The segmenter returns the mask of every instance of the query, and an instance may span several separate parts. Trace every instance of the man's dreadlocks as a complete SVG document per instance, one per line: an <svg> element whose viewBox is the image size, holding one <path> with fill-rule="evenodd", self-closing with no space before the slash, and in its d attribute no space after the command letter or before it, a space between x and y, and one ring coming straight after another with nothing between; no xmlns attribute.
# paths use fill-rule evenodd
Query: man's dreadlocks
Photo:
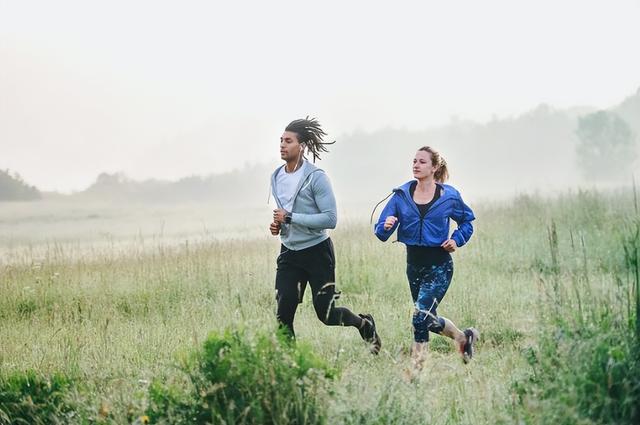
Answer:
<svg viewBox="0 0 640 425"><path fill-rule="evenodd" d="M336 142L324 142L323 139L326 134L321 128L320 124L315 117L310 119L308 116L304 119L298 119L293 121L286 127L285 131L293 132L297 134L299 143L303 144L313 156L313 163L316 159L320 159L320 152L328 152L326 146Z"/></svg>

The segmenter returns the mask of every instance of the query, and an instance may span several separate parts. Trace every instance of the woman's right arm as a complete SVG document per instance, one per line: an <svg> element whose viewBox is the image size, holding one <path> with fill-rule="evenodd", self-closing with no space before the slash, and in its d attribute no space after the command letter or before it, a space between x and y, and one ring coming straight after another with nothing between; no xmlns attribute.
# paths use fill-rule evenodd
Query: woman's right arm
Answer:
<svg viewBox="0 0 640 425"><path fill-rule="evenodd" d="M393 233L396 229L399 223L397 220L390 229L385 230L385 222L389 216L398 217L397 208L397 203L398 201L397 196L394 192L394 194L389 201L383 210L376 224L375 229L375 235L383 242L387 240Z"/></svg>

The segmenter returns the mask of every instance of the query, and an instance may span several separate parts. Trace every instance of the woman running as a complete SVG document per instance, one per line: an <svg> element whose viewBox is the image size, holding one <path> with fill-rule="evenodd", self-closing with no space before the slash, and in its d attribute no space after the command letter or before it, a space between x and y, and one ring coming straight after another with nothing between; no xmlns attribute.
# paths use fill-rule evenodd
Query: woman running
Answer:
<svg viewBox="0 0 640 425"><path fill-rule="evenodd" d="M453 261L450 253L467 243L473 232L472 222L475 218L473 212L463 201L458 191L450 185L444 184L448 177L447 163L436 150L426 146L418 150L413 161L413 173L415 180L410 181L393 190L393 195L382 212L375 228L375 234L382 241L386 241L397 228L397 241L404 243L407 249L407 275L415 310L413 317L414 341L411 350L412 364L416 370L421 370L424 361L430 332L447 336L455 341L465 364L473 357L473 346L479 337L479 332L474 328L468 328L461 332L451 320L437 314L437 308L448 290L453 274ZM449 236L450 218L457 222L457 229Z"/></svg>

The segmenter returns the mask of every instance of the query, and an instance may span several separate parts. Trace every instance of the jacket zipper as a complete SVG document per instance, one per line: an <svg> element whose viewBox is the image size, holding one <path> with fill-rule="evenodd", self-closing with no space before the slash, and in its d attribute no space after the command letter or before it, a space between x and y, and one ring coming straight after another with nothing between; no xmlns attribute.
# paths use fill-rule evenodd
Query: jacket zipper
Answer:
<svg viewBox="0 0 640 425"><path fill-rule="evenodd" d="M420 218L419 243L420 244L422 243L423 223L426 216L433 208L433 204L429 209L426 214L422 215L420 211L415 203L411 197L409 197L409 204L413 205L413 206L417 211ZM444 196L444 191L443 189L441 195L438 200ZM406 196L407 196L405 192L403 190L402 193ZM437 201L433 203L435 204Z"/></svg>
<svg viewBox="0 0 640 425"><path fill-rule="evenodd" d="M403 191L401 191L401 192L405 198L408 198L407 201L417 212L420 219L419 241L418 242L420 245L422 242L422 237L423 223L425 216L426 218L426 213L424 217L411 197L407 195L408 194Z"/></svg>

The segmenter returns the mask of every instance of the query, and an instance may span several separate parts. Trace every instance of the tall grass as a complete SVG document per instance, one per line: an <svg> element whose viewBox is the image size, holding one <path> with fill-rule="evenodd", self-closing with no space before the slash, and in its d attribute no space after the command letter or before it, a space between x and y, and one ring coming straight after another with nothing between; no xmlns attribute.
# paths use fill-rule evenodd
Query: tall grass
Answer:
<svg viewBox="0 0 640 425"><path fill-rule="evenodd" d="M412 304L405 274L404 248L399 244L381 244L371 233L366 216L361 222L342 223L332 235L337 254L337 286L343 291L338 303L358 312L372 312L384 342L381 355L372 357L355 329L327 327L318 322L308 297L299 307L296 323L298 339L330 367L342 372L327 384L326 423L468 424L558 421L568 423L626 422L633 417L638 362L633 342L638 340L637 241L635 225L628 219L634 210L633 193L577 191L552 199L523 195L507 203L476 205L476 233L469 244L456 252L454 280L438 310L461 327L476 326L484 334L472 363L465 367L448 339L433 336L426 368L413 384L402 380L409 361ZM275 332L274 282L278 240L268 237L216 240L213 234L197 234L179 239L133 237L125 243L82 245L80 252L74 242L53 242L43 251L5 246L0 276L0 383L31 370L46 381L57 374L71 381L64 403L74 406L78 423L122 423L166 420L151 411L158 383L173 383L188 400L197 400L187 389L197 386L176 360L201 349L211 331L222 335L225 329L248 328L250 336ZM236 344L256 347L242 338Z"/></svg>
<svg viewBox="0 0 640 425"><path fill-rule="evenodd" d="M538 344L527 351L527 358L531 367L531 374L525 379L516 380L514 387L518 401L513 415L530 423L592 423L631 424L640 423L640 312L638 300L640 236L640 219L625 224L624 236L619 239L620 248L613 254L623 260L621 269L606 276L593 276L589 268L587 251L581 238L582 256L577 256L575 269L563 270L559 265L560 251L555 224L550 225L548 234L550 258L550 267L541 273L540 277L543 294L539 308ZM571 251L575 255L578 248L571 242Z"/></svg>

